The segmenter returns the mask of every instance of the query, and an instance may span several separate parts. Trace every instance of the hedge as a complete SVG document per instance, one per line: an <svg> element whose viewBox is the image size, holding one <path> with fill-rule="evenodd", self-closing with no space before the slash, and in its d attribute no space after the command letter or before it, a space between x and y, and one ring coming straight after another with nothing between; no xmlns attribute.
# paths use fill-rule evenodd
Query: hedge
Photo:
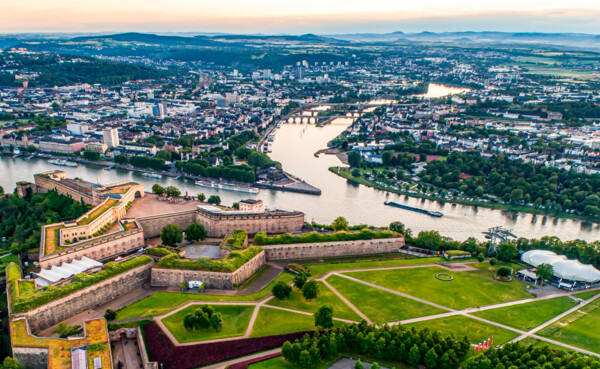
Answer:
<svg viewBox="0 0 600 369"><path fill-rule="evenodd" d="M302 332L279 335L254 338L236 339L220 342L180 346L175 346L156 323L153 321L142 327L150 360L162 363L164 365L163 369L188 369L200 367L251 354L258 352L280 347L285 341L298 339L311 332Z"/></svg>
<svg viewBox="0 0 600 369"><path fill-rule="evenodd" d="M173 269L196 270L201 270L221 272L232 272L236 270L261 252L263 248L253 246L241 251L233 251L226 257L222 259L212 259L205 257L198 259L182 259L176 254L167 255L160 260L157 264L158 267Z"/></svg>
<svg viewBox="0 0 600 369"><path fill-rule="evenodd" d="M174 252L167 248L163 246L159 246L155 247L148 248L144 251L149 255L163 257L171 254L174 253Z"/></svg>
<svg viewBox="0 0 600 369"><path fill-rule="evenodd" d="M225 238L224 242L222 247L228 249L242 249L247 238L247 232L241 229L235 231L231 234Z"/></svg>
<svg viewBox="0 0 600 369"><path fill-rule="evenodd" d="M30 296L17 298L13 303L12 311L15 313L24 312L43 305L77 291L89 286L107 279L137 267L151 262L153 260L148 256L142 256L120 263L110 262L102 266L103 270L97 273L91 274L87 274L83 273L73 276L71 283L58 287L54 286L50 286L40 289Z"/></svg>
<svg viewBox="0 0 600 369"><path fill-rule="evenodd" d="M321 234L317 232L313 232L307 233L297 236L292 235L288 233L269 237L263 232L256 234L254 238L254 244L261 245L289 244L296 243L308 243L323 242L344 241L365 240L385 238L389 238L399 236L399 234L392 231L385 230L383 231L373 231L368 229L364 229L359 232L344 232L344 231L333 233Z"/></svg>
<svg viewBox="0 0 600 369"><path fill-rule="evenodd" d="M21 268L16 263L12 262L11 261L6 268L7 283L15 281L21 278Z"/></svg>

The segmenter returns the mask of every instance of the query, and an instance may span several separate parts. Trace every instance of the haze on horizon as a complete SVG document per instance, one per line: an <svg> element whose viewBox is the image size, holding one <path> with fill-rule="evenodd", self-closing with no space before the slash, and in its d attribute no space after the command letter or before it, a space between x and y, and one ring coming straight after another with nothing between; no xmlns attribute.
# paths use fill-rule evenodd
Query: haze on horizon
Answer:
<svg viewBox="0 0 600 369"><path fill-rule="evenodd" d="M309 33L323 34L368 32L475 31L536 32L575 32L600 34L600 2L596 0L574 0L567 2L556 0L508 0L492 2L469 0L438 0L406 1L374 0L367 2L363 0L313 0L295 1L257 0L222 0L218 2L210 2L203 0L172 0L168 2L153 0L54 0L23 0L19 1L4 1L0 6L0 33L51 32L203 32L294 34Z"/></svg>

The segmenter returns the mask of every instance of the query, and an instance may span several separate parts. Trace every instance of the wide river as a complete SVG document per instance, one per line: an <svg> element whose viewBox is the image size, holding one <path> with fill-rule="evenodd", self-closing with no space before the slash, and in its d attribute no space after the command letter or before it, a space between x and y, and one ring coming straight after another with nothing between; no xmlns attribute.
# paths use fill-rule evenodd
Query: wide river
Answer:
<svg viewBox="0 0 600 369"><path fill-rule="evenodd" d="M285 170L322 189L322 195L318 196L266 190L262 190L255 196L235 192L214 190L199 187L189 180L176 180L171 178L148 179L138 173L115 169L108 171L96 167L82 166L75 168L59 167L40 159L27 160L5 156L0 157L0 184L7 192L13 190L17 181L33 181L33 174L54 169L66 170L69 177L80 177L89 181L105 184L126 180L131 180L145 184L147 192L157 182L163 185L174 185L194 196L202 191L205 195L218 194L226 205L245 198L261 198L267 207L273 209L298 210L306 213L306 220L329 224L336 217L341 215L347 218L351 224L367 224L382 226L399 219L416 233L421 230L437 230L442 234L462 241L471 236L483 239L482 232L491 227L501 225L513 230L518 237L538 238L545 235L555 235L565 240L578 238L589 240L598 240L599 224L511 212L425 200L392 194L366 187L350 185L342 178L328 171L328 167L343 165L335 155L321 155L317 159L313 154L326 146L327 142L347 128L350 122L342 119L321 129L313 125L295 124L284 124L278 129L272 147L272 158L282 163ZM444 217L437 218L384 205L385 200L400 202L415 207L444 212Z"/></svg>

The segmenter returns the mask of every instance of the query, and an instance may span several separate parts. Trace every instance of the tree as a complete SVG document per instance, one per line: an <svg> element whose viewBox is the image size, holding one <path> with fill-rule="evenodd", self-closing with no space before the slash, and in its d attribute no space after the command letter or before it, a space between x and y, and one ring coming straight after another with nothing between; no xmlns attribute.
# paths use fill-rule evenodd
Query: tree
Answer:
<svg viewBox="0 0 600 369"><path fill-rule="evenodd" d="M421 354L419 350L419 348L415 343L411 348L408 355L408 361L407 359L408 364L412 365L413 366L417 366L420 364L421 358Z"/></svg>
<svg viewBox="0 0 600 369"><path fill-rule="evenodd" d="M509 267L503 266L498 269L496 274L501 277L509 277L512 271Z"/></svg>
<svg viewBox="0 0 600 369"><path fill-rule="evenodd" d="M362 158L360 154L356 151L351 151L348 155L348 162L351 167L359 167L362 161Z"/></svg>
<svg viewBox="0 0 600 369"><path fill-rule="evenodd" d="M295 277L293 282L295 287L296 287L301 290L308 279L306 274L305 273L301 273Z"/></svg>
<svg viewBox="0 0 600 369"><path fill-rule="evenodd" d="M4 361L0 367L0 369L24 369L24 367L18 360L11 357L5 357Z"/></svg>
<svg viewBox="0 0 600 369"><path fill-rule="evenodd" d="M197 195L197 197L198 201L203 202L205 201L206 197L203 193L201 193Z"/></svg>
<svg viewBox="0 0 600 369"><path fill-rule="evenodd" d="M121 164L126 164L128 163L128 159L127 156L121 154L114 157L113 161L116 163Z"/></svg>
<svg viewBox="0 0 600 369"><path fill-rule="evenodd" d="M58 334L60 338L69 338L67 337L78 335L83 333L83 329L80 325L76 325L70 326L63 322L62 322L51 332Z"/></svg>
<svg viewBox="0 0 600 369"><path fill-rule="evenodd" d="M173 186L169 186L165 188L165 191L166 195L170 196L174 196L174 197L182 195L181 194L181 192L177 187Z"/></svg>
<svg viewBox="0 0 600 369"><path fill-rule="evenodd" d="M166 224L163 228L160 234L163 245L173 246L177 244L182 242L183 237L182 235L183 229L177 225L173 224Z"/></svg>
<svg viewBox="0 0 600 369"><path fill-rule="evenodd" d="M334 231L339 231L348 230L349 228L348 222L347 221L344 217L340 216L333 221L332 225L331 225Z"/></svg>
<svg viewBox="0 0 600 369"><path fill-rule="evenodd" d="M165 188L158 184L154 184L152 187L152 192L155 194L160 196L161 195L165 193Z"/></svg>
<svg viewBox="0 0 600 369"><path fill-rule="evenodd" d="M425 354L424 361L424 363L427 368L435 368L437 365L438 355L433 347Z"/></svg>
<svg viewBox="0 0 600 369"><path fill-rule="evenodd" d="M105 319L109 321L114 320L116 317L116 313L113 309L109 308L107 308L104 315Z"/></svg>
<svg viewBox="0 0 600 369"><path fill-rule="evenodd" d="M100 159L100 153L96 151L91 151L87 150L83 152L83 155L84 159L92 161L99 161Z"/></svg>
<svg viewBox="0 0 600 369"><path fill-rule="evenodd" d="M545 281L549 281L554 275L554 271L552 265L548 264L541 264L536 267L536 276L538 276L542 281L542 286L544 282Z"/></svg>
<svg viewBox="0 0 600 369"><path fill-rule="evenodd" d="M389 228L392 231L402 234L404 234L405 230L405 226L402 222L398 221L397 221L390 223Z"/></svg>
<svg viewBox="0 0 600 369"><path fill-rule="evenodd" d="M197 241L206 239L207 233L205 228L202 224L194 222L195 223L190 224L185 230L186 235L186 239L191 242L197 242Z"/></svg>
<svg viewBox="0 0 600 369"><path fill-rule="evenodd" d="M498 259L499 259L505 262L509 262L518 255L518 250L516 244L515 244L511 242L507 242L500 245L498 252Z"/></svg>
<svg viewBox="0 0 600 369"><path fill-rule="evenodd" d="M221 198L219 196L215 195L211 195L208 200L207 202L211 204L218 205L220 205L221 201Z"/></svg>
<svg viewBox="0 0 600 369"><path fill-rule="evenodd" d="M374 362L371 366L371 368L369 369L380 369L380 365L376 362Z"/></svg>
<svg viewBox="0 0 600 369"><path fill-rule="evenodd" d="M282 281L278 281L272 288L272 292L275 297L280 300L284 300L286 298L290 296L292 289L289 285Z"/></svg>
<svg viewBox="0 0 600 369"><path fill-rule="evenodd" d="M196 315L192 313L189 313L185 315L183 320L183 324L186 329L191 329L195 330L197 323L197 317Z"/></svg>
<svg viewBox="0 0 600 369"><path fill-rule="evenodd" d="M214 330L219 331L223 326L223 321L222 314L220 313L214 313L210 319L210 325Z"/></svg>
<svg viewBox="0 0 600 369"><path fill-rule="evenodd" d="M315 322L315 326L325 328L325 329L333 327L333 308L330 306L321 306L318 311L314 313Z"/></svg>
<svg viewBox="0 0 600 369"><path fill-rule="evenodd" d="M363 369L363 367L362 363L360 359L358 359L353 368L354 369Z"/></svg>
<svg viewBox="0 0 600 369"><path fill-rule="evenodd" d="M305 298L305 299L310 300L317 298L318 294L318 285L316 281L312 280L305 283L302 289L302 293Z"/></svg>

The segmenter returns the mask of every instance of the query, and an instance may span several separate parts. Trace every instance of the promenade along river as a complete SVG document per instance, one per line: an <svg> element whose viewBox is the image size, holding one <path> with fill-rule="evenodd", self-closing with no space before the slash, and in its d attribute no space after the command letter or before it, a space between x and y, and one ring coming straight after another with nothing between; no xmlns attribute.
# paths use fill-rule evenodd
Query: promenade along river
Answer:
<svg viewBox="0 0 600 369"><path fill-rule="evenodd" d="M443 235L463 240L471 236L483 239L482 232L493 226L501 225L513 230L517 236L538 238L547 235L555 235L565 240L579 238L587 240L597 240L600 228L598 224L522 213L517 213L425 200L392 194L363 186L349 185L346 180L328 171L329 167L342 165L338 158L332 155L321 155L317 159L313 154L320 149L325 148L327 143L349 126L350 120L340 119L331 124L321 128L312 125L284 124L278 129L272 147L272 158L282 163L285 170L320 188L323 195L318 196L266 190L261 190L259 194L252 195L235 192L209 189L196 186L193 181L169 178L155 179L144 178L140 173L114 169L109 171L97 167L81 166L74 168L55 166L42 159L27 160L20 158L0 157L0 185L7 191L12 191L17 181L33 181L33 174L54 169L66 170L69 177L79 177L89 181L105 184L126 180L132 180L144 184L148 192L154 183L177 186L185 193L195 195L201 192L207 195L218 194L227 205L245 198L262 199L267 207L305 212L307 221L329 223L339 215L345 216L352 225L360 223L382 226L398 219L416 232L423 230L437 230ZM393 201L412 206L444 213L444 217L438 218L384 205L384 201Z"/></svg>

